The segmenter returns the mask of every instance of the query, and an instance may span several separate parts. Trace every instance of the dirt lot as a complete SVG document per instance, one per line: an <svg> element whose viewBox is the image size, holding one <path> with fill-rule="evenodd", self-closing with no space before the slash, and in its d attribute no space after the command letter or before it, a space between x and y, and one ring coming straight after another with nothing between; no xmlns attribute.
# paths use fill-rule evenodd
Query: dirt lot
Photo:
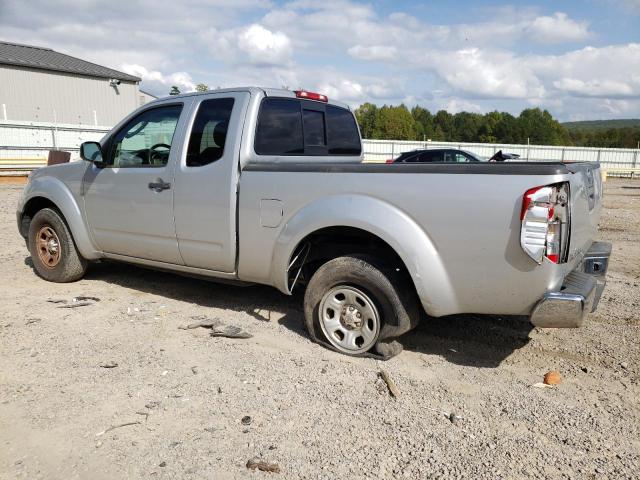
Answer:
<svg viewBox="0 0 640 480"><path fill-rule="evenodd" d="M403 338L405 352L388 362L344 357L311 343L302 327L301 301L265 287L231 287L118 264L96 264L85 279L75 284L52 284L39 279L32 271L27 250L16 231L14 211L21 186L0 185L0 361L0 478L50 479L183 478L445 478L640 478L639 336L640 322L640 181L608 181L600 237L615 243L607 289L598 310L581 330L538 330L522 319L467 316L431 320ZM252 332L254 338L238 340L209 337L207 329L179 330L195 316L216 317ZM47 300L71 299L80 295L99 297L99 303L77 308L63 308ZM256 456L279 465L280 475L247 470L246 461ZM534 387L548 370L559 370L564 380L560 386L543 389ZM395 400L378 377L379 368L387 369L401 393ZM453 422L444 414L457 414ZM136 422L107 431L111 427Z"/></svg>

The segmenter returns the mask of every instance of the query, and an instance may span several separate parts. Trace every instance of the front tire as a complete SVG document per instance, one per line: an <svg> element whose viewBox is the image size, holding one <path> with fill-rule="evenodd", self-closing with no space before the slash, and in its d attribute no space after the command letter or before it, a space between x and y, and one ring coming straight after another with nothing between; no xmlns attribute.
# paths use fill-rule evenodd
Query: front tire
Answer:
<svg viewBox="0 0 640 480"><path fill-rule="evenodd" d="M418 306L413 289L396 269L377 266L372 258L361 256L344 256L328 261L315 272L306 289L304 301L305 322L312 338L344 354L355 356L361 356L373 349L381 354L380 342L404 333L416 325L419 314Z"/></svg>
<svg viewBox="0 0 640 480"><path fill-rule="evenodd" d="M87 262L78 252L69 229L59 213L55 209L45 208L36 213L30 223L28 235L28 245L33 265L38 275L49 281L63 283L76 281L83 277L87 268Z"/></svg>

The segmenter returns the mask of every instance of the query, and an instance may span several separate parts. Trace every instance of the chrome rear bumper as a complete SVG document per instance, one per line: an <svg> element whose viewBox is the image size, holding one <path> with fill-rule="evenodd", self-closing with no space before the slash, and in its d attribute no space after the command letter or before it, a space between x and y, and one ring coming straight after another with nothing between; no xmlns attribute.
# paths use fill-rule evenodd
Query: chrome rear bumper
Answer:
<svg viewBox="0 0 640 480"><path fill-rule="evenodd" d="M594 311L598 304L606 283L606 273L611 252L611 244L607 242L594 242L584 257L580 266L566 277L560 292L547 292L536 305L531 313L530 320L536 327L557 328L576 328L581 326L587 314Z"/></svg>

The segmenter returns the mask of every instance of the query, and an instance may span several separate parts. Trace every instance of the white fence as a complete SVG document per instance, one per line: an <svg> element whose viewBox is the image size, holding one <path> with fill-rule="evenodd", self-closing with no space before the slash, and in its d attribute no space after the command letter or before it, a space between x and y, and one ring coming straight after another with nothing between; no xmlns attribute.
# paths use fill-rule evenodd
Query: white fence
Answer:
<svg viewBox="0 0 640 480"><path fill-rule="evenodd" d="M92 140L98 141L109 131L110 127L82 125L58 124L10 121L0 121L0 168L5 170L34 168L46 164L47 157L50 150L62 150L71 152L73 159L78 159L79 146L82 142Z"/></svg>
<svg viewBox="0 0 640 480"><path fill-rule="evenodd" d="M627 168L634 168L638 165L640 158L640 150L634 149L600 148L561 146L551 146L508 144L497 144L441 142L398 141L380 140L364 140L363 145L366 161L384 161L395 157L404 152L419 149L446 148L461 149L469 151L481 157L489 158L500 150L504 153L514 153L520 155L520 161L599 161L604 167Z"/></svg>
<svg viewBox="0 0 640 480"><path fill-rule="evenodd" d="M416 149L445 148L457 148L467 150L479 156L488 158L500 150L506 153L519 153L521 161L598 161L606 168L635 168L640 166L640 151L636 149L591 148L583 147L469 143L372 140L363 140L364 157L365 161L380 162L397 157L400 153ZM77 159L79 146L84 141L99 140L111 127L96 126L8 121L0 121L0 169L24 169L33 168L45 164L49 150L64 150L72 153L72 159Z"/></svg>

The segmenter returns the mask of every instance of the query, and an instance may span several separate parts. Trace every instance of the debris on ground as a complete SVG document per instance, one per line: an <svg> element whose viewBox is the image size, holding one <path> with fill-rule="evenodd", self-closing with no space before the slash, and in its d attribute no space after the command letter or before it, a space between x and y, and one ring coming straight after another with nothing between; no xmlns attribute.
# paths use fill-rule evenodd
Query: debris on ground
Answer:
<svg viewBox="0 0 640 480"><path fill-rule="evenodd" d="M213 328L210 334L213 337L221 337L232 338L245 339L253 337L253 335L240 327L232 325L221 325Z"/></svg>
<svg viewBox="0 0 640 480"><path fill-rule="evenodd" d="M210 319L199 317L192 317L192 319L199 319L198 321L185 325L180 326L177 328L185 330L199 328L208 328L210 329L222 325L222 321L218 318Z"/></svg>
<svg viewBox="0 0 640 480"><path fill-rule="evenodd" d="M60 304L55 308L74 308L93 305L101 300L97 297L89 296L79 296L72 298L71 303L63 299L47 300L48 302Z"/></svg>
<svg viewBox="0 0 640 480"><path fill-rule="evenodd" d="M379 376L385 383L391 396L395 398L398 398L400 394L399 390L395 383L389 374L389 373L382 369L379 372Z"/></svg>
<svg viewBox="0 0 640 480"><path fill-rule="evenodd" d="M118 367L118 363L114 361L107 361L109 362L101 363L99 366L103 368L109 369Z"/></svg>
<svg viewBox="0 0 640 480"><path fill-rule="evenodd" d="M258 457L255 457L247 461L246 468L252 470L258 470L273 473L280 473L280 468L277 463L269 462L263 460Z"/></svg>
<svg viewBox="0 0 640 480"><path fill-rule="evenodd" d="M546 384L542 382L538 382L532 385L531 386L535 388L545 389L546 388L551 388L554 386Z"/></svg>
<svg viewBox="0 0 640 480"><path fill-rule="evenodd" d="M206 328L212 330L210 335L213 337L240 338L242 339L251 338L253 335L240 327L232 325L226 325L218 318L211 319L200 316L190 317L198 321L186 325L182 325L177 328L187 330L199 328Z"/></svg>
<svg viewBox="0 0 640 480"><path fill-rule="evenodd" d="M448 416L448 418L452 424L455 424L464 418L458 415L453 412L451 412Z"/></svg>
<svg viewBox="0 0 640 480"><path fill-rule="evenodd" d="M132 425L141 424L141 422L139 421L134 421L130 422L127 422L111 426L106 429L102 431L97 433L96 436L101 436L110 431L119 428Z"/></svg>
<svg viewBox="0 0 640 480"><path fill-rule="evenodd" d="M550 371L545 374L543 381L544 384L549 385L558 385L562 383L562 378L559 372L555 371Z"/></svg>
<svg viewBox="0 0 640 480"><path fill-rule="evenodd" d="M252 418L249 416L245 416L241 419L241 423L244 425L250 425L252 422Z"/></svg>
<svg viewBox="0 0 640 480"><path fill-rule="evenodd" d="M142 411L136 411L135 413L139 415L145 416L145 421L147 421L150 414L150 412L144 411L140 410Z"/></svg>
<svg viewBox="0 0 640 480"><path fill-rule="evenodd" d="M41 322L43 320L40 318L29 318L25 323L25 325L29 325L35 323Z"/></svg>

